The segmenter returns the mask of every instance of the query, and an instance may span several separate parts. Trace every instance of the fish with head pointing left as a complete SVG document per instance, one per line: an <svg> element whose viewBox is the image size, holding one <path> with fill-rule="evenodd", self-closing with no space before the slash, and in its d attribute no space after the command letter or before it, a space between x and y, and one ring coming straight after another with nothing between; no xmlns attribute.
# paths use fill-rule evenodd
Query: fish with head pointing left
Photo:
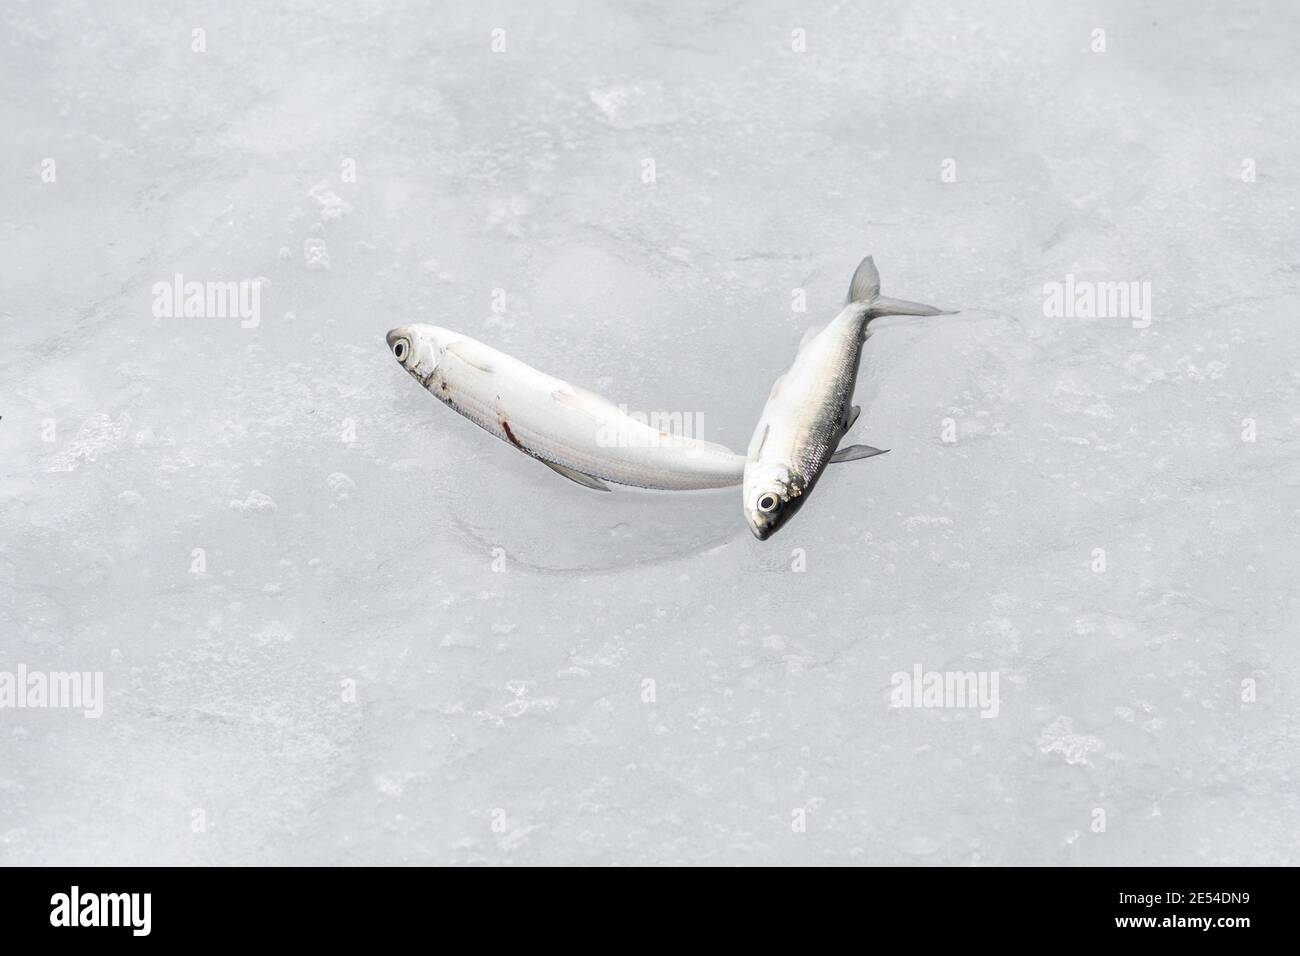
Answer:
<svg viewBox="0 0 1300 956"><path fill-rule="evenodd" d="M763 541L787 523L805 502L828 464L881 455L884 450L865 445L838 446L862 410L851 404L863 345L870 333L869 322L882 315L932 316L949 313L930 306L881 296L879 275L870 256L861 261L852 279L845 307L827 327L806 336L789 370L773 386L750 443L743 481L743 502L746 519L753 534Z"/></svg>
<svg viewBox="0 0 1300 956"><path fill-rule="evenodd" d="M519 451L542 462L558 474L589 488L608 492L607 481L650 489L673 490L709 489L740 485L746 459L723 445L654 429L598 395L546 374L510 356L465 335L432 325L412 324L389 330L386 340L395 360L423 387L450 408Z"/></svg>

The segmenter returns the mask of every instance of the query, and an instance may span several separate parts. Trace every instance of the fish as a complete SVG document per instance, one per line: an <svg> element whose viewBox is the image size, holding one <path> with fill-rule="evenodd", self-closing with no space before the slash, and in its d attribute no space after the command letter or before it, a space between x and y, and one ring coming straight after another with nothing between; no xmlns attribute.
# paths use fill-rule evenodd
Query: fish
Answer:
<svg viewBox="0 0 1300 956"><path fill-rule="evenodd" d="M609 491L607 482L655 490L700 490L740 486L747 458L722 444L662 431L632 417L603 397L538 370L471 337L434 325L412 324L391 329L385 337L394 358L418 383L443 403L484 430L567 479L594 490Z"/></svg>
<svg viewBox="0 0 1300 956"><path fill-rule="evenodd" d="M845 307L826 327L806 333L790 369L773 384L749 445L742 486L745 517L754 536L764 541L786 524L806 502L828 464L871 458L889 450L860 444L838 447L862 411L852 403L861 354L873 319L887 315L929 316L955 313L914 302L880 296L880 278L872 257L865 257L852 277Z"/></svg>

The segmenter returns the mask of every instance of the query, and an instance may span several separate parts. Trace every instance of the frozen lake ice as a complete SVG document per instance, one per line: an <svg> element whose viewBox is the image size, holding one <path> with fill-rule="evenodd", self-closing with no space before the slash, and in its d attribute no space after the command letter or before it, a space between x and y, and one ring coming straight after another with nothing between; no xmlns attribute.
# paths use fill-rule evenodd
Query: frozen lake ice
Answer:
<svg viewBox="0 0 1300 956"><path fill-rule="evenodd" d="M482 3L113 4L0 2L0 671L102 673L102 716L65 708L0 708L0 864L755 864L1293 864L1300 860L1297 705L1300 482L1300 249L1296 173L1300 9L1277 1L1257 5L962 3ZM874 254L887 294L963 310L957 317L882 320L862 366L854 440L893 449L886 457L832 467L801 514L768 543L751 538L734 492L597 494L564 481L440 406L395 365L383 333L408 321L449 326L632 408L697 415L707 437L743 451L767 393L807 328L830 320L862 255ZM902 706L897 674L996 674L998 708ZM1150 315L1053 315L1044 286L1068 281L1149 288ZM162 291L183 282L257 284L257 314L169 315Z"/></svg>

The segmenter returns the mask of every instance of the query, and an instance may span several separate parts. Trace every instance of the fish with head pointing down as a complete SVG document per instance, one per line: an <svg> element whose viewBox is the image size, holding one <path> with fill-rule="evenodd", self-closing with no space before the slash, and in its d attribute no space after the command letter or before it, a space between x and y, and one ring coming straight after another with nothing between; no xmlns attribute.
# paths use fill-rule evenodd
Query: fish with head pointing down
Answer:
<svg viewBox="0 0 1300 956"><path fill-rule="evenodd" d="M870 332L869 322L882 315L930 316L950 313L926 305L881 296L879 275L870 256L862 261L852 279L845 307L831 323L816 333L806 336L790 369L774 383L750 444L743 480L743 500L746 519L754 535L764 541L789 521L805 502L828 464L871 457L887 451L865 445L838 446L862 410L852 402L862 348Z"/></svg>

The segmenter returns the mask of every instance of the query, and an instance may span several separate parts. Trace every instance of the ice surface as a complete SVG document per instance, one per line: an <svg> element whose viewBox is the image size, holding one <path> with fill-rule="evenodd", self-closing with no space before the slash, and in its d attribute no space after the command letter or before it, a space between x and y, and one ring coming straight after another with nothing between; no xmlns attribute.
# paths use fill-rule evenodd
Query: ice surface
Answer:
<svg viewBox="0 0 1300 956"><path fill-rule="evenodd" d="M62 709L0 709L0 863L1298 863L1300 412L1296 176L1300 12L1292 5L953 3L332 3L112 4L5 0L0 7L0 669L104 672L103 717ZM407 321L448 325L634 409L702 413L706 437L743 449L768 390L807 327L831 318L861 255L874 253L886 294L963 310L958 317L883 320L863 367L854 440L893 449L886 457L833 467L796 520L763 545L747 533L737 493L597 495L566 482L441 407L394 364L383 333ZM1151 282L1154 320L1046 318L1043 287L1071 273L1085 280ZM1000 709L893 707L891 676L917 666L1000 676ZM261 280L260 319L155 317L154 284Z"/></svg>

